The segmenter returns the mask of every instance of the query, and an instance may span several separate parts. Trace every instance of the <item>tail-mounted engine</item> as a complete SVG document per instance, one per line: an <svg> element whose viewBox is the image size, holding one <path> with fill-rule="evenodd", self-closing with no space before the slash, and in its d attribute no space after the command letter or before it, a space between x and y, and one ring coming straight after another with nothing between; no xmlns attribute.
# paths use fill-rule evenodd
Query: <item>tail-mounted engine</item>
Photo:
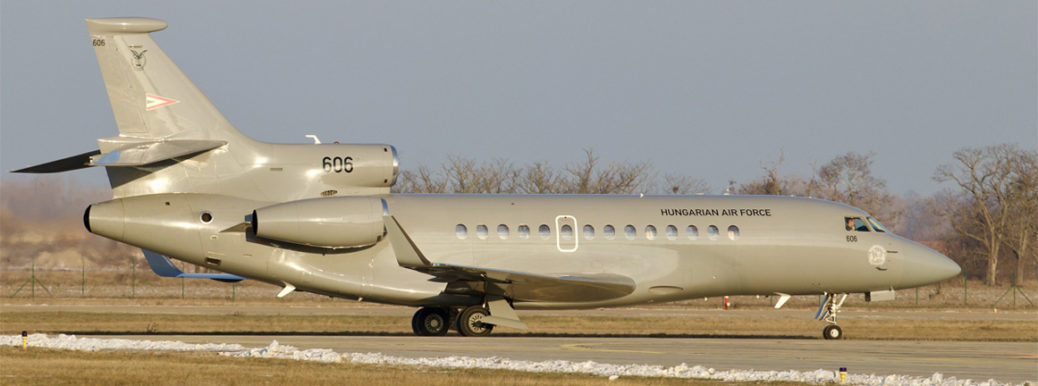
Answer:
<svg viewBox="0 0 1038 386"><path fill-rule="evenodd" d="M252 213L251 225L256 235L263 238L316 247L336 249L362 247L374 244L380 240L385 233L383 216L388 215L388 208L385 200L373 197L327 197L329 198L310 199L288 202L257 209Z"/></svg>

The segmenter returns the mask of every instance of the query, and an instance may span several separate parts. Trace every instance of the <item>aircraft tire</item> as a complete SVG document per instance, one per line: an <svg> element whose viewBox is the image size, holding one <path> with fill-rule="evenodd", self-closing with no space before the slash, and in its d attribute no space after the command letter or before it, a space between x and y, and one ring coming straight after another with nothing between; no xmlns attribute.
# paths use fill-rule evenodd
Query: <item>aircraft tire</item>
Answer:
<svg viewBox="0 0 1038 386"><path fill-rule="evenodd" d="M482 318L489 315L489 312L481 306L470 306L462 311L458 318L457 324L457 329L460 334L464 336L486 336L490 335L494 326L480 322Z"/></svg>
<svg viewBox="0 0 1038 386"><path fill-rule="evenodd" d="M843 335L842 329L837 325L827 325L823 330L823 338L827 340L837 340L842 339Z"/></svg>
<svg viewBox="0 0 1038 386"><path fill-rule="evenodd" d="M428 307L423 307L416 312L412 319L412 328L415 334L419 336L440 336L445 335L448 331L449 323L448 314L446 310L440 308Z"/></svg>

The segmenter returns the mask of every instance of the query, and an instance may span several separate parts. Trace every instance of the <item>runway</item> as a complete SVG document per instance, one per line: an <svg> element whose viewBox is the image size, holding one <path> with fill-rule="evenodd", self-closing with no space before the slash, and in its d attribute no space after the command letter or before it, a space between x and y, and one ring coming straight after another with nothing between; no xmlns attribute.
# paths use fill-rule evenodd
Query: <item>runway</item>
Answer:
<svg viewBox="0 0 1038 386"><path fill-rule="evenodd" d="M724 370L835 370L845 366L851 374L902 375L929 377L934 374L978 381L994 380L1015 383L1038 380L1038 342L989 342L885 340L860 340L824 341L813 334L800 340L795 336L688 336L654 337L647 335L622 336L508 335L514 331L504 330L489 338L468 338L452 335L441 337L415 337L403 332L380 335L361 333L333 333L295 334L257 333L238 330L225 333L206 333L175 335L127 335L123 333L77 334L102 338L182 341L188 343L236 343L251 348L267 347L273 340L302 349L324 348L341 353L378 353L405 358L462 356L486 358L494 357L531 361L564 360L575 362L592 361L617 365L646 364L668 367L684 363ZM2 305L4 312L32 312L49 311L117 313L216 315L380 315L409 319L414 309L361 303L328 306L255 304L196 306L94 304L90 305ZM794 309L747 309L728 311L672 307L597 310L541 311L522 311L522 316L645 317L689 318L731 318L734 323L741 320L782 318L805 319L814 310ZM1038 315L1032 311L940 310L900 310L866 309L841 312L842 320L867 319L873 328L883 328L887 321L929 320L974 321L1035 321ZM963 329L962 334L970 334L972 330Z"/></svg>
<svg viewBox="0 0 1038 386"><path fill-rule="evenodd" d="M499 357L517 360L540 361L548 360L589 361L616 364L645 364L672 366L683 363L710 367L720 370L736 369L809 371L819 369L835 370L845 366L850 373L885 375L894 374L928 377L935 373L942 373L945 378L971 379L975 381L995 380L1016 383L1038 380L1038 343L1000 342L864 341L837 341L784 339L616 338L497 337L467 338L456 336L432 337L389 336L176 335L119 336L130 339L182 341L188 343L237 343L249 347L264 347L276 339L280 344L296 346L301 349L326 348L341 353L356 352L361 353L374 352L403 357L446 357L450 356Z"/></svg>

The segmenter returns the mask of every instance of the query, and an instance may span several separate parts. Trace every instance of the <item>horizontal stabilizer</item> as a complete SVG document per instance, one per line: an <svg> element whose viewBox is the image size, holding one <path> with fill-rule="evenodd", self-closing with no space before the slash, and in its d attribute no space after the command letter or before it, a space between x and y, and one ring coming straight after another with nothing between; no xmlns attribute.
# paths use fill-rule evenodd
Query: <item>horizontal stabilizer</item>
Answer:
<svg viewBox="0 0 1038 386"><path fill-rule="evenodd" d="M165 256L149 250L142 249L149 264L153 272L162 277L189 278L205 278L225 282L238 282L247 278L231 274L214 274L192 273L185 273L178 268Z"/></svg>
<svg viewBox="0 0 1038 386"><path fill-rule="evenodd" d="M168 140L164 141L153 141L129 143L121 147L100 155L92 157L91 164L95 166L143 166L166 160L208 151L227 144L227 141L201 140Z"/></svg>
<svg viewBox="0 0 1038 386"><path fill-rule="evenodd" d="M99 149L88 152L49 162L11 171L15 173L54 173L75 170L90 167L91 158L100 154Z"/></svg>
<svg viewBox="0 0 1038 386"><path fill-rule="evenodd" d="M99 150L92 151L50 162L11 171L15 173L52 173L68 171L97 166L122 167L128 167L143 166L166 160L200 153L217 148L226 144L226 141L211 140L167 140L163 141L152 141L121 143L113 149L104 153Z"/></svg>

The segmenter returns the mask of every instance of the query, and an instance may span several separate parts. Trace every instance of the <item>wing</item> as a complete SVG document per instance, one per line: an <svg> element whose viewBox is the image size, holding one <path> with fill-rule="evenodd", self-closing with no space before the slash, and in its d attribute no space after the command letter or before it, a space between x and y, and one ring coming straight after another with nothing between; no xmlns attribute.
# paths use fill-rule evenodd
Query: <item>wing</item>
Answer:
<svg viewBox="0 0 1038 386"><path fill-rule="evenodd" d="M570 273L542 274L437 263L430 262L421 252L393 216L386 216L386 225L389 239L400 265L433 276L434 280L448 283L448 291L456 293L467 293L499 296L518 301L561 302L588 302L612 299L628 295L635 290L635 282L630 277L614 274L592 274Z"/></svg>

